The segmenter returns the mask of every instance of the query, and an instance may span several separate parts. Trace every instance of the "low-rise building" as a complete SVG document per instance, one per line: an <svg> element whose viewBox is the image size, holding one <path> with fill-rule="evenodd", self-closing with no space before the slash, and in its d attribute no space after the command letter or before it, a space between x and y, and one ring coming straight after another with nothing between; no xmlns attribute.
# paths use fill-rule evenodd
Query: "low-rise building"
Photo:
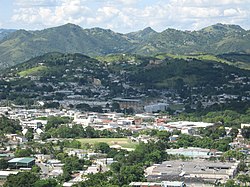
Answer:
<svg viewBox="0 0 250 187"><path fill-rule="evenodd" d="M132 182L128 185L130 186L137 187L186 187L186 184L184 182L176 181L163 181L161 182Z"/></svg>
<svg viewBox="0 0 250 187"><path fill-rule="evenodd" d="M157 104L153 104L145 106L144 107L145 112L150 113L162 111L166 111L168 107L168 104L164 103L155 103Z"/></svg>
<svg viewBox="0 0 250 187"><path fill-rule="evenodd" d="M205 181L209 181L213 183L217 181L225 182L226 180L231 179L235 176L238 170L238 166L239 162L228 162L210 161L199 159L194 160L186 161L177 160L173 161L166 161L161 164L155 165L150 167L146 169L146 174L148 181L163 181L168 180L183 181L186 183L204 183Z"/></svg>
<svg viewBox="0 0 250 187"><path fill-rule="evenodd" d="M14 158L8 161L8 164L10 168L16 168L14 169L23 168L31 168L34 164L35 166L35 158L27 157L23 157L21 158Z"/></svg>
<svg viewBox="0 0 250 187"><path fill-rule="evenodd" d="M198 158L208 159L208 158L217 156L217 151L213 149L208 149L193 147L190 147L186 148L172 149L168 149L165 151L169 154L178 155L183 155L187 157Z"/></svg>
<svg viewBox="0 0 250 187"><path fill-rule="evenodd" d="M9 175L14 174L14 175L18 173L18 171L0 171L0 181L5 181Z"/></svg>

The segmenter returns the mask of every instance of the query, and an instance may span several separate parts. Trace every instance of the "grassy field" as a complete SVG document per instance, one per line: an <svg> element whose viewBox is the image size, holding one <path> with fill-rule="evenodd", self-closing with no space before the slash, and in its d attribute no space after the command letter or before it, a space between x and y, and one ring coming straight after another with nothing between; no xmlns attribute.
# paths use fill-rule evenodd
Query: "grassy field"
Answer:
<svg viewBox="0 0 250 187"><path fill-rule="evenodd" d="M206 60L219 62L228 64L232 64L230 62L224 59L219 58L213 55L205 54L200 54L186 55L182 55L166 54L162 54L155 56L160 59L165 59L167 56L175 59L182 59L186 60L191 58L199 60Z"/></svg>
<svg viewBox="0 0 250 187"><path fill-rule="evenodd" d="M22 76L34 75L40 71L43 71L47 69L47 67L45 66L40 66L32 68L31 68L24 71L19 72L19 75Z"/></svg>
<svg viewBox="0 0 250 187"><path fill-rule="evenodd" d="M94 144L100 142L104 142L110 145L110 146L113 145L119 145L124 148L135 148L137 144L138 143L131 142L129 139L125 138L84 138L80 139L76 139L79 141L83 144L89 143L90 144Z"/></svg>

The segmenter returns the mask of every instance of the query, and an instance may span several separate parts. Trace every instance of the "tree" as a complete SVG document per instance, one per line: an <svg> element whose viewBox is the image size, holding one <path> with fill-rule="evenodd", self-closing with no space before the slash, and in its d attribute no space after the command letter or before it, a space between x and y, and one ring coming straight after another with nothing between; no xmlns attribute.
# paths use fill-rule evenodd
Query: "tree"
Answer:
<svg viewBox="0 0 250 187"><path fill-rule="evenodd" d="M145 179L144 175L144 171L143 167L142 167L138 165L134 165L130 166L125 166L121 167L120 173L118 177L119 177L120 184L125 185L123 184L128 184L133 181L144 181Z"/></svg>
<svg viewBox="0 0 250 187"><path fill-rule="evenodd" d="M4 133L15 133L20 132L22 128L19 123L19 122L8 118L2 115L2 117L0 114L0 131L2 131Z"/></svg>
<svg viewBox="0 0 250 187"><path fill-rule="evenodd" d="M35 182L39 180L39 177L36 175L30 172L19 172L18 174L14 175L13 174L8 176L6 181L3 186L6 187L34 187Z"/></svg>
<svg viewBox="0 0 250 187"><path fill-rule="evenodd" d="M154 151L147 155L147 160L153 163L160 163L158 162L162 161L162 160L161 156L162 158L161 151L157 150Z"/></svg>
<svg viewBox="0 0 250 187"><path fill-rule="evenodd" d="M159 139L164 141L168 141L171 134L170 132L166 131L158 131L156 135Z"/></svg>
<svg viewBox="0 0 250 187"><path fill-rule="evenodd" d="M80 170L81 170L84 164L84 160L80 160L76 157L74 156L72 157L65 157L65 159L63 161L64 165L63 168L63 172L65 173L69 173L70 175L73 171Z"/></svg>
<svg viewBox="0 0 250 187"><path fill-rule="evenodd" d="M3 159L0 159L0 170L3 170L8 168L8 164L7 160Z"/></svg>
<svg viewBox="0 0 250 187"><path fill-rule="evenodd" d="M76 105L76 109L79 109L83 111L90 111L91 107L87 104L85 103L81 103Z"/></svg>
<svg viewBox="0 0 250 187"><path fill-rule="evenodd" d="M35 165L33 166L32 167L31 172L36 173L34 174L38 174L41 170L41 168L39 166Z"/></svg>
<svg viewBox="0 0 250 187"><path fill-rule="evenodd" d="M80 183L79 186L82 187L92 187L90 186L97 187L117 187L119 186L115 185L109 183L109 178L108 180L109 173L99 173L95 174L89 174L88 176L88 180L85 181Z"/></svg>
<svg viewBox="0 0 250 187"><path fill-rule="evenodd" d="M34 187L56 187L58 184L56 180L54 179L42 179L44 180L39 180L34 183Z"/></svg>
<svg viewBox="0 0 250 187"><path fill-rule="evenodd" d="M236 159L237 160L243 159L244 158L244 154L238 151L232 150L228 150L230 151L226 151L223 155L223 157L229 160L230 162L232 158Z"/></svg>
<svg viewBox="0 0 250 187"><path fill-rule="evenodd" d="M60 103L58 102L48 102L50 103L45 103L44 108L54 108L58 109L60 107Z"/></svg>
<svg viewBox="0 0 250 187"><path fill-rule="evenodd" d="M243 137L249 139L250 137L250 127L248 127L244 126L241 130L241 133Z"/></svg>
<svg viewBox="0 0 250 187"><path fill-rule="evenodd" d="M227 181L224 186L227 187L236 187L238 185L236 185L234 180L231 179L227 180Z"/></svg>
<svg viewBox="0 0 250 187"><path fill-rule="evenodd" d="M15 152L15 157L29 157L32 153L31 149L29 148L25 149L17 149Z"/></svg>
<svg viewBox="0 0 250 187"><path fill-rule="evenodd" d="M8 141L8 140L4 133L0 130L0 142L1 146L4 146L4 143Z"/></svg>
<svg viewBox="0 0 250 187"><path fill-rule="evenodd" d="M250 182L250 177L247 175L240 175L236 178L241 182L245 184L243 185L246 187L248 182Z"/></svg>
<svg viewBox="0 0 250 187"><path fill-rule="evenodd" d="M97 152L101 151L99 152L103 153L107 153L111 150L108 144L104 142L98 142L100 143L96 143L94 146L94 150Z"/></svg>
<svg viewBox="0 0 250 187"><path fill-rule="evenodd" d="M85 129L86 137L89 138L94 138L99 136L99 135L95 129L93 127L87 126Z"/></svg>
<svg viewBox="0 0 250 187"><path fill-rule="evenodd" d="M115 102L114 101L111 105L111 111L120 112L121 111L119 103Z"/></svg>
<svg viewBox="0 0 250 187"><path fill-rule="evenodd" d="M235 138L239 132L238 128L234 127L233 126L229 133L229 135L233 138Z"/></svg>
<svg viewBox="0 0 250 187"><path fill-rule="evenodd" d="M30 141L34 138L33 131L31 128L29 128L25 135L25 137L26 137L28 141Z"/></svg>
<svg viewBox="0 0 250 187"><path fill-rule="evenodd" d="M51 128L57 128L60 126L58 125L70 123L71 121L71 119L67 117L58 117L52 116L48 118L48 122L46 126L45 125L45 130L47 131Z"/></svg>

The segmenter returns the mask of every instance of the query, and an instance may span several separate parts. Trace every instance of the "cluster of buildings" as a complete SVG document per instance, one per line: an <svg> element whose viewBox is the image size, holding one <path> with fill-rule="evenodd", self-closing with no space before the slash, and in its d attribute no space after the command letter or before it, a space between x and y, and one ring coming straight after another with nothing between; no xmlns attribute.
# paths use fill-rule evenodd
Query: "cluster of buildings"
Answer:
<svg viewBox="0 0 250 187"><path fill-rule="evenodd" d="M23 135L19 134L5 134L8 141L8 145L3 154L0 155L8 159L8 165L11 171L0 171L0 179L5 180L8 175L13 174L21 170L28 170L35 164L41 168L43 177L56 177L63 173L62 169L63 165L60 160L55 160L49 155L37 155L33 158L15 158L13 154L9 154L11 149L16 147L21 144L25 144L27 140L24 136L28 129L33 129L34 139L39 141L39 135L44 132L44 128L48 122L46 118L52 116L69 117L73 121L67 126L80 125L84 127L90 126L97 130L107 130L114 131L118 128L129 130L135 132L149 129L164 130L171 132L178 129L182 134L187 134L196 136L199 129L213 126L213 123L181 121L173 122L170 116L157 113L142 113L131 116L127 116L122 113L106 112L108 113L99 113L93 112L83 113L76 110L38 109L25 109L5 107L0 107L0 114L4 115L12 119L19 120L22 127L22 131ZM208 161L213 157L220 157L223 153L215 150L189 147L190 148L167 149L166 152L173 155L181 155L194 159L185 161L181 160L167 161L160 164L156 164L145 169L145 174L148 182L132 182L129 186L142 187L146 186L163 187L177 187L207 185L219 182L223 183L229 179L233 179L238 172L239 162L230 162ZM64 184L64 186L71 186L85 179L83 176L90 173L95 173L107 171L111 163L116 162L111 158L106 158L98 153L90 153L85 150L75 149L67 150L67 154L77 156L79 159L95 157L95 161L92 165L87 167L86 170L81 171L70 181ZM151 141L155 138L146 135L141 135L137 137L130 137L130 141L147 143ZM243 146L243 141L240 132L231 146ZM178 135L174 135L170 137L170 141L174 142L178 139ZM121 148L118 144L111 148ZM242 124L242 128L246 126L250 126L249 124Z"/></svg>
<svg viewBox="0 0 250 187"><path fill-rule="evenodd" d="M171 120L171 116L165 114L153 113L146 113L136 114L132 116L127 116L122 113L111 112L107 113L87 112L83 113L76 110L70 110L62 109L64 110L54 109L24 109L5 107L0 107L0 114L4 115L11 119L19 120L23 130L23 134L27 133L27 129L33 129L35 139L39 139L39 136L44 132L44 128L48 122L46 118L52 116L68 117L72 119L72 123L67 125L82 125L83 127L90 126L98 130L108 130L112 131L118 128L123 129L129 130L133 132L137 132L142 130L151 129L172 131L177 129L181 131L181 133L193 135L196 133L199 128L204 128L215 125L213 123L193 122L184 121L172 122ZM14 140L18 139L21 143L26 140L18 135L11 134L6 136Z"/></svg>
<svg viewBox="0 0 250 187"><path fill-rule="evenodd" d="M161 164L152 166L146 169L146 175L148 181L182 181L189 185L194 184L212 183L215 184L219 182L224 183L229 179L233 179L238 171L238 166L239 162L229 162L209 161L202 159L196 159L194 160L184 161L180 160L170 161L166 161Z"/></svg>

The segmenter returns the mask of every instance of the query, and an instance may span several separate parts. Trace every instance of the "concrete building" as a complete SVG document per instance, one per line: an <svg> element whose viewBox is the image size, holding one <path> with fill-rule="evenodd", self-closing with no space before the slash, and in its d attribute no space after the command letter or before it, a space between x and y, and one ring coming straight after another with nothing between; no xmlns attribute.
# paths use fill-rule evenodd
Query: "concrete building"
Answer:
<svg viewBox="0 0 250 187"><path fill-rule="evenodd" d="M164 103L156 103L158 104L154 104L145 106L144 107L145 112L150 113L162 111L166 111L167 107L168 109L168 104Z"/></svg>
<svg viewBox="0 0 250 187"><path fill-rule="evenodd" d="M130 186L137 187L186 187L186 184L184 182L174 181L163 181L161 182L132 182L128 185Z"/></svg>
<svg viewBox="0 0 250 187"><path fill-rule="evenodd" d="M214 183L220 181L223 183L227 180L232 178L236 175L238 167L239 162L218 162L220 161L213 162L200 159L195 160L185 161L178 160L172 161L166 161L161 164L155 165L150 167L145 170L148 181L164 181L166 180L183 181L187 184L196 183L200 183L209 182Z"/></svg>
<svg viewBox="0 0 250 187"><path fill-rule="evenodd" d="M5 182L4 181L8 178L7 177L12 174L16 175L18 172L19 171L0 171L0 184L1 186L1 181Z"/></svg>
<svg viewBox="0 0 250 187"><path fill-rule="evenodd" d="M222 152L218 152L215 150L208 149L193 147L190 147L186 148L172 149L168 149L165 151L169 154L178 155L183 155L187 157L198 158L207 159L211 157L214 157L219 155L220 157L221 153Z"/></svg>
<svg viewBox="0 0 250 187"><path fill-rule="evenodd" d="M250 127L250 124L241 124L241 129L245 127Z"/></svg>
<svg viewBox="0 0 250 187"><path fill-rule="evenodd" d="M119 103L121 109L125 109L132 108L135 110L140 110L142 106L142 101L140 99L136 99L122 98L114 98L113 101Z"/></svg>
<svg viewBox="0 0 250 187"><path fill-rule="evenodd" d="M20 121L21 126L24 128L30 128L34 129L41 128L43 126L47 124L47 120L31 120L27 121Z"/></svg>

